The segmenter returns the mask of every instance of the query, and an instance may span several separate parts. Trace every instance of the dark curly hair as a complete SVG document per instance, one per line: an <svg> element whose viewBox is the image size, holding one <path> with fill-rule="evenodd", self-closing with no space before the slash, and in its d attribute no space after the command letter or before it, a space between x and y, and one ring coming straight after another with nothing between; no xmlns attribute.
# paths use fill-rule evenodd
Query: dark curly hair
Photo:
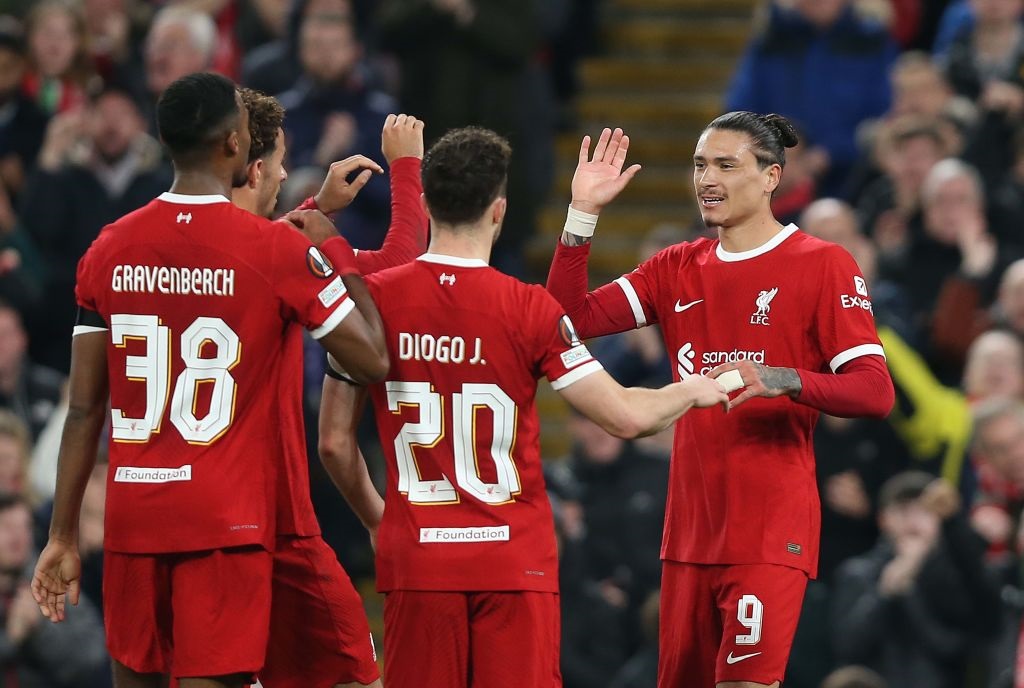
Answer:
<svg viewBox="0 0 1024 688"><path fill-rule="evenodd" d="M459 225L477 221L496 198L505 194L511 150L508 141L491 130L478 127L467 127L450 130L432 146L424 157L421 174L426 202L431 214L438 222L450 225Z"/></svg>
<svg viewBox="0 0 1024 688"><path fill-rule="evenodd" d="M251 145L248 160L249 164L258 159L265 158L276 152L277 133L283 124L285 113L284 109L276 98L250 88L240 88L239 92L243 103L249 113L249 129L251 137Z"/></svg>

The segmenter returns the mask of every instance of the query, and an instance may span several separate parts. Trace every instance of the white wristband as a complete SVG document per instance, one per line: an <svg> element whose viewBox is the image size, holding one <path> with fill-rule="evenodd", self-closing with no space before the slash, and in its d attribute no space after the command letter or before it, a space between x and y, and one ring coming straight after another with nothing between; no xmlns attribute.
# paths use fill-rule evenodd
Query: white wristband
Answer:
<svg viewBox="0 0 1024 688"><path fill-rule="evenodd" d="M568 209L566 221L564 227L564 231L580 237L592 237L594 234L599 215L583 212L575 209L570 205Z"/></svg>

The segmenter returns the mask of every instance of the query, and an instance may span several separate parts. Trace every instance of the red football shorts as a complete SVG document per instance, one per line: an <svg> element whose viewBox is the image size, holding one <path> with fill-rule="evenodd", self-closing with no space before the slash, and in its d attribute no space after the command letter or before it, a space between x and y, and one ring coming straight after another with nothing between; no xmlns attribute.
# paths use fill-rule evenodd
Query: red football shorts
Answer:
<svg viewBox="0 0 1024 688"><path fill-rule="evenodd" d="M559 596L555 593L535 592L451 592L395 591L386 595L384 607L385 638L385 686L392 688L558 688L562 685L559 662L560 636Z"/></svg>
<svg viewBox="0 0 1024 688"><path fill-rule="evenodd" d="M703 565L664 561L660 605L658 688L713 688L718 682L747 681L769 685L783 679L807 584L807 573L797 569L773 564L739 565Z"/></svg>
<svg viewBox="0 0 1024 688"><path fill-rule="evenodd" d="M152 555L104 552L103 591L107 641L110 656L131 670L141 673L168 673L175 677L210 677L241 673L255 673L263 666L268 636L271 601L271 554L258 546L196 552Z"/></svg>
<svg viewBox="0 0 1024 688"><path fill-rule="evenodd" d="M332 550L321 537L278 536L273 560L272 603L270 621L270 636L265 665L258 675L264 688L333 688L336 684L354 682L367 685L377 680L380 676L367 618L362 601Z"/></svg>

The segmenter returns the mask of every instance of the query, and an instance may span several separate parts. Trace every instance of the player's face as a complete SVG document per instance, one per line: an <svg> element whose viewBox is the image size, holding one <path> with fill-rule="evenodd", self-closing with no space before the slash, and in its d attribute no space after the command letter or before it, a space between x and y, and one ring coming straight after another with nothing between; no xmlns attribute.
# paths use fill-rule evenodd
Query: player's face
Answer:
<svg viewBox="0 0 1024 688"><path fill-rule="evenodd" d="M722 227L727 228L738 225L769 209L771 192L777 187L782 169L777 165L771 165L762 170L752 151L752 141L745 133L727 130L707 129L700 138L695 149L693 178L698 206L705 224L709 227Z"/></svg>
<svg viewBox="0 0 1024 688"><path fill-rule="evenodd" d="M264 159L263 167L257 192L259 214L264 217L271 217L276 207L279 193L283 182L287 179L288 175L283 163L286 153L285 137L283 129L279 128L277 134L275 148L273 152L269 157Z"/></svg>
<svg viewBox="0 0 1024 688"><path fill-rule="evenodd" d="M251 144L251 137L249 129L249 114L237 90L235 95L239 113L238 124L236 132L238 148L235 159L235 165L232 182L232 186L236 188L246 184L248 172L248 157Z"/></svg>

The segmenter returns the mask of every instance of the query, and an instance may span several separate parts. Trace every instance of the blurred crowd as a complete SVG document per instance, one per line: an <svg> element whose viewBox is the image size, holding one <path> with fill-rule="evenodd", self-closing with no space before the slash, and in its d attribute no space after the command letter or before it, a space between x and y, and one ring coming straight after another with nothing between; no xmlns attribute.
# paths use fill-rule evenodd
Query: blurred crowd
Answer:
<svg viewBox="0 0 1024 688"><path fill-rule="evenodd" d="M820 578L810 585L786 683L787 688L1008 688L1014 684L1024 602L1024 167L1024 0L763 0L751 39L728 87L723 107L790 116L803 133L773 203L778 218L849 249L869 282L870 300L897 390L897 406L887 421L821 418L815 437L823 518ZM153 108L163 88L185 73L211 68L280 99L285 108L289 175L277 210L288 211L319 186L327 165L356 152L381 159L379 133L387 113L406 111L426 121L427 145L451 127L477 123L507 135L515 149L508 220L494 260L503 271L523 275L523 251L552 182L554 132L571 125L577 59L599 47L600 0L7 0L0 15L0 683L28 688L87 688L110 685L102 633L102 559L105 465L96 467L83 508L83 603L61 627L43 624L25 585L48 521L64 407L77 261L103 225L149 201L169 186L173 175L154 131ZM630 442L613 438L582 417L571 417L565 429L573 441L569 456L544 458L562 552L563 670L566 688L650 688L656 681L660 533L667 485L669 437ZM326 537L354 578L372 579L372 555L360 525L337 494L311 452L311 488ZM661 385L673 370L655 327L593 342L593 351L622 385ZM389 223L389 184L382 176L371 181L338 223L356 247L377 248ZM685 217L677 225L655 226L637 249L637 260L704 230ZM322 356L308 356L306 371L310 447L314 447ZM380 473L373 428L365 428L367 455Z"/></svg>

